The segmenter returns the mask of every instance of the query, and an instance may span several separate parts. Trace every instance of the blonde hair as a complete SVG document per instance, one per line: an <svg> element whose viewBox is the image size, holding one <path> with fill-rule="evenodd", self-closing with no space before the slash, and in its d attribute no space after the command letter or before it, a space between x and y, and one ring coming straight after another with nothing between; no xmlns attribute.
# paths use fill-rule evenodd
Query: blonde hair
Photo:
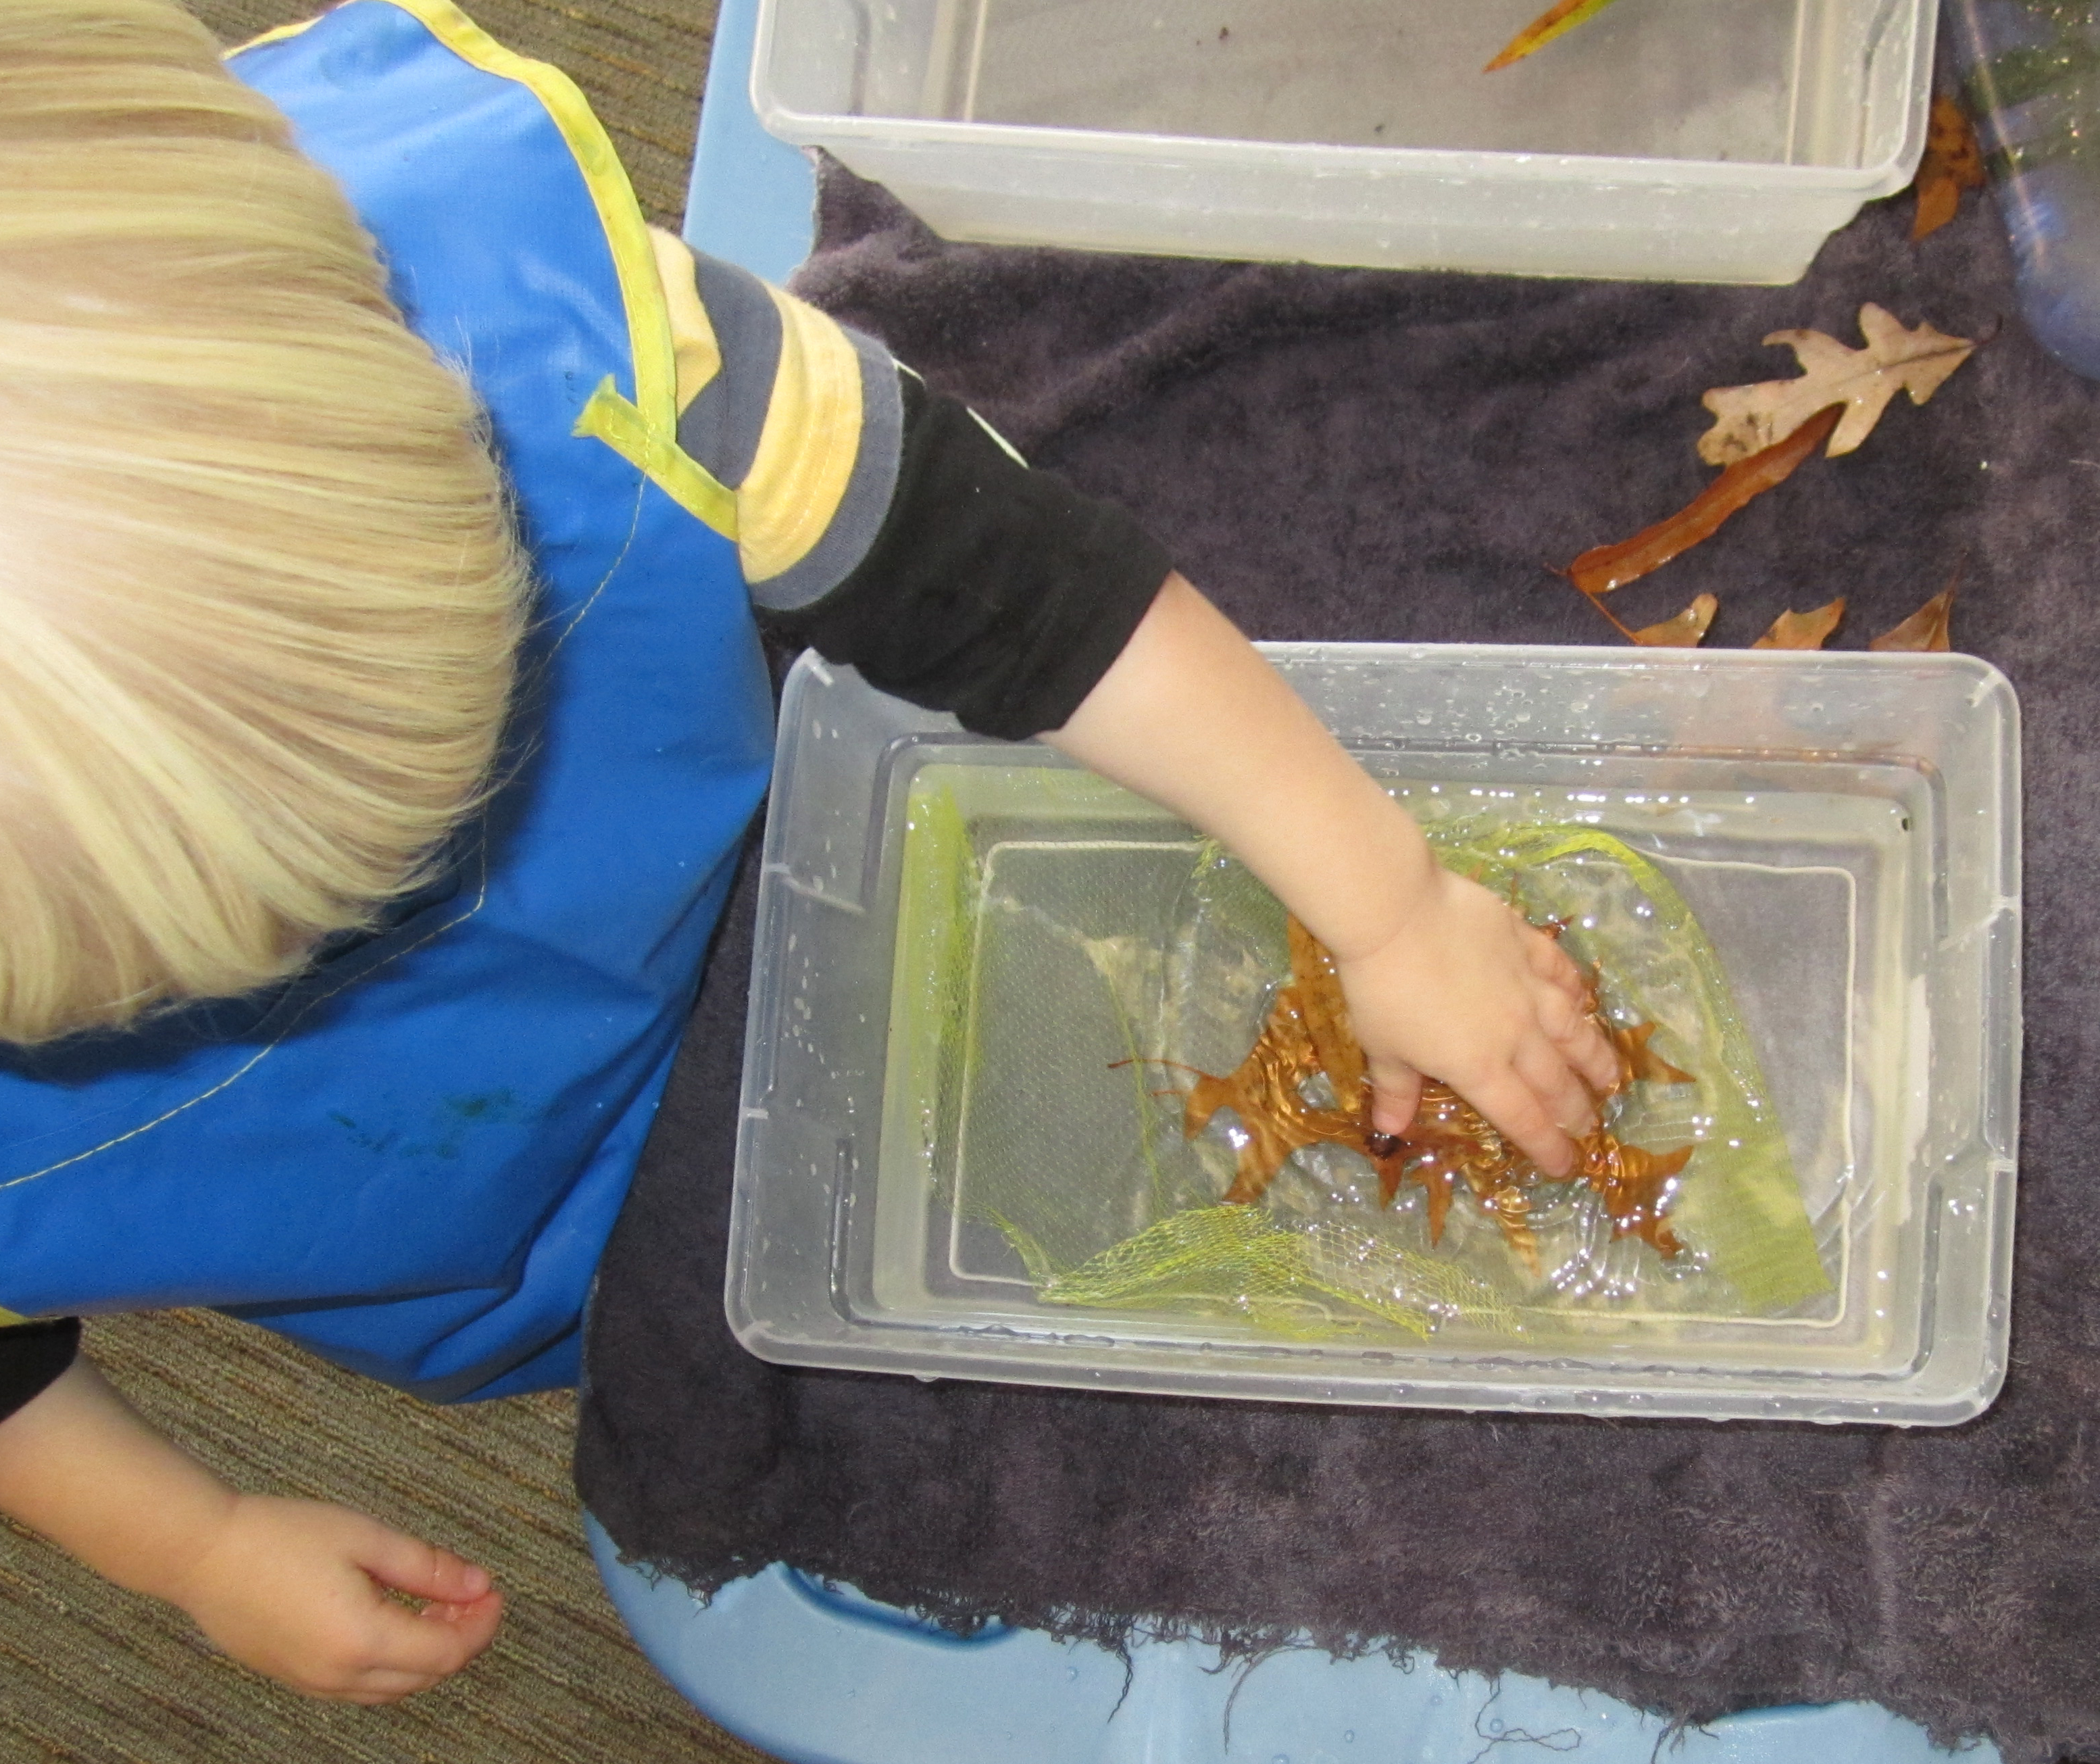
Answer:
<svg viewBox="0 0 2100 1764"><path fill-rule="evenodd" d="M504 493L470 394L399 321L368 239L334 184L295 150L281 115L224 71L209 34L166 0L6 0L0 6L0 1037L23 1043L131 1020L155 1001L240 993L294 971L327 934L371 925L381 904L426 879L435 848L484 789L508 696L526 590Z"/></svg>

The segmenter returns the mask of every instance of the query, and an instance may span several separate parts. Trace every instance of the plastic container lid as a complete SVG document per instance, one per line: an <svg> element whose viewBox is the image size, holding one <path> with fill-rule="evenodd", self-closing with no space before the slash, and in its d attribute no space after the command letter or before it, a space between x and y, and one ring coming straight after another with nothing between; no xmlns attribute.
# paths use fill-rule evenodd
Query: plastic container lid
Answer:
<svg viewBox="0 0 2100 1764"><path fill-rule="evenodd" d="M1542 1280L1526 1277L1463 1193L1433 1247L1414 1189L1383 1211L1330 1169L1271 1191L1292 1219L1405 1234L1407 1268L1486 1272L1510 1308L1449 1306L1405 1327L1345 1302L1319 1315L1108 1295L1054 1303L1030 1252L1051 1223L1114 1245L1230 1180L1230 1147L1182 1142L1177 1100L1150 1101L1127 1060L1158 1059L1165 1032L1115 988L1170 941L1201 842L1161 811L1070 767L1049 749L973 736L806 657L789 679L765 853L726 1296L732 1327L762 1357L796 1364L1259 1399L1946 1425L1977 1414L1997 1391L2006 1355L2019 1049L2018 706L2004 677L1970 657L1286 644L1267 652L1342 740L1424 816L1525 816L1608 833L1691 904L1725 972L1774 1109L1829 1289L1778 1305L1736 1302L1728 1282L1599 1229L1595 1212L1541 1219ZM1679 1217L1717 1193L1719 1141L1684 1172ZM1243 1053L1266 996L1243 984L1242 1035L1206 1067L1220 1072ZM1696 1112L1675 1125L1703 1143L1723 1130Z"/></svg>

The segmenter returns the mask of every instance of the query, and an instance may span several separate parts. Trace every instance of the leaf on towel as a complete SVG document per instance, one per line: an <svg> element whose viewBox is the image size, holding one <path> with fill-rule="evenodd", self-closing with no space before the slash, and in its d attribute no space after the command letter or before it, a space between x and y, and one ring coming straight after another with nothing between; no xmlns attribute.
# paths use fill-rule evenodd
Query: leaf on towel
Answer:
<svg viewBox="0 0 2100 1764"><path fill-rule="evenodd" d="M1631 640L1637 644L1651 647L1696 647L1701 643L1718 609L1718 599L1710 593L1702 593L1674 617L1629 632Z"/></svg>
<svg viewBox="0 0 2100 1764"><path fill-rule="evenodd" d="M1727 519L1758 495L1782 482L1838 423L1846 407L1833 404L1771 446L1730 465L1685 508L1626 541L1592 549L1577 557L1566 573L1582 591L1595 598L1650 573L1712 534Z"/></svg>
<svg viewBox="0 0 2100 1764"><path fill-rule="evenodd" d="M1869 641L1869 649L1882 652L1945 652L1950 648L1950 620L1955 590L1951 584L1897 626Z"/></svg>
<svg viewBox="0 0 2100 1764"><path fill-rule="evenodd" d="M1560 0L1517 34L1483 70L1490 73L1497 71L1528 56L1547 43L1600 12L1612 0Z"/></svg>
<svg viewBox="0 0 2100 1764"><path fill-rule="evenodd" d="M1846 603L1842 596L1806 613L1788 611L1780 615L1766 633L1752 643L1751 648L1802 650L1820 649L1841 622Z"/></svg>
<svg viewBox="0 0 2100 1764"><path fill-rule="evenodd" d="M1907 391L1914 405L1923 405L1974 350L1974 341L1946 335L1924 321L1908 330L1884 309L1870 302L1861 307L1858 321L1867 347L1855 350L1815 329L1787 329L1771 332L1763 342L1793 348L1802 371L1794 378L1709 390L1701 400L1717 420L1699 440L1700 457L1710 464L1724 466L1761 454L1802 427L1827 406L1842 404L1844 414L1829 438L1828 453L1833 458L1855 449L1868 437L1897 391Z"/></svg>
<svg viewBox="0 0 2100 1764"><path fill-rule="evenodd" d="M1933 99L1926 148L1914 184L1916 207L1911 237L1913 241L1924 238L1956 218L1962 190L1983 187L1986 181L1983 157L1974 130L1965 110L1953 97L1943 94Z"/></svg>

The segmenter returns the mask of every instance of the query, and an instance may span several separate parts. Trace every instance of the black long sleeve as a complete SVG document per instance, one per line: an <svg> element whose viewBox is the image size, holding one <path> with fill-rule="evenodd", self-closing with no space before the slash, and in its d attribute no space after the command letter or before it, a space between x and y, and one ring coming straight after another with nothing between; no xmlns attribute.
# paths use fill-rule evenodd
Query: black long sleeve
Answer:
<svg viewBox="0 0 2100 1764"><path fill-rule="evenodd" d="M1123 509L1079 493L1054 475L1027 468L968 409L904 374L902 439L895 489L886 516L861 562L818 602L789 612L761 612L770 629L855 668L875 686L921 705L953 711L972 730L1013 739L1061 727L1112 664L1150 606L1171 567L1167 552Z"/></svg>
<svg viewBox="0 0 2100 1764"><path fill-rule="evenodd" d="M65 1372L77 1356L81 1332L78 1318L28 1323L0 1329L0 1420L4 1420L37 1397Z"/></svg>

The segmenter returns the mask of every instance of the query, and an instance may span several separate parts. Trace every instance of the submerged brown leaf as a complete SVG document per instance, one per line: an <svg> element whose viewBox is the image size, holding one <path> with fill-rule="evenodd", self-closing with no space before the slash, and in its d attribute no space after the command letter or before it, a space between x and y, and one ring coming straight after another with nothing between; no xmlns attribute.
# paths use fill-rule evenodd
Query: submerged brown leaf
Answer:
<svg viewBox="0 0 2100 1764"><path fill-rule="evenodd" d="M1696 1082L1693 1076L1662 1059L1649 1045L1657 1025L1650 1023L1629 1027L1607 1024L1605 1032L1617 1056L1621 1072L1620 1090L1635 1082L1648 1081L1673 1085Z"/></svg>
<svg viewBox="0 0 2100 1764"><path fill-rule="evenodd" d="M1368 1158L1378 1173L1381 1201L1388 1206L1405 1182L1423 1187L1430 1241L1440 1242L1458 1183L1462 1181L1482 1212L1496 1221L1509 1248L1535 1273L1538 1267L1536 1236L1529 1221L1530 1191L1547 1178L1447 1084L1427 1080L1415 1116L1404 1134L1384 1136L1370 1131L1368 1073L1330 955L1294 917L1287 922L1292 977L1277 989L1262 1032L1241 1065L1224 1077L1201 1074L1185 1099L1184 1132L1193 1138L1222 1107L1234 1111L1245 1137L1225 1202L1246 1205L1260 1200L1292 1152L1318 1142L1338 1144ZM1568 1180L1584 1181L1600 1196L1617 1236L1639 1235L1667 1257L1682 1247L1664 1223L1673 1179L1692 1155L1690 1145L1661 1154L1626 1145L1601 1126L1577 1142L1580 1162ZM1593 988L1590 1012L1617 1052L1620 1074L1611 1094L1637 1082L1679 1084L1696 1081L1652 1050L1652 1023L1625 1027L1609 1023L1597 1010ZM1324 1073L1340 1107L1311 1102L1304 1087Z"/></svg>
<svg viewBox="0 0 2100 1764"><path fill-rule="evenodd" d="M1202 1073L1185 1101L1184 1132L1189 1138L1201 1131L1220 1107L1233 1108L1247 1138L1239 1152L1237 1177L1224 1198L1231 1204L1258 1200L1292 1152L1323 1140L1348 1143L1362 1151L1367 1112L1364 1057L1348 1022L1346 1004L1329 954L1293 917L1288 922L1293 978L1277 990L1264 1031L1238 1068L1223 1078ZM1327 1070L1343 1110L1313 1104L1303 1093L1306 1081Z"/></svg>
<svg viewBox="0 0 2100 1764"><path fill-rule="evenodd" d="M1614 1236L1637 1236L1649 1242L1665 1257L1674 1256L1683 1246L1664 1222L1670 1193L1669 1180L1683 1170L1696 1147L1689 1144L1661 1154L1599 1136L1586 1143L1582 1175L1601 1196L1614 1225Z"/></svg>
<svg viewBox="0 0 2100 1764"><path fill-rule="evenodd" d="M1950 585L1891 630L1870 640L1868 648L1882 652L1943 652L1950 649L1951 611L1956 590Z"/></svg>
<svg viewBox="0 0 2100 1764"><path fill-rule="evenodd" d="M1830 433L1827 452L1831 458L1854 450L1867 439L1897 391L1906 391L1915 405L1926 402L1976 347L1973 341L1943 334L1926 322L1909 330L1884 309L1870 302L1861 307L1858 321L1866 347L1853 349L1820 331L1798 329L1772 331L1764 343L1793 348L1802 372L1793 378L1710 389L1701 400L1717 420L1698 441L1700 457L1711 465L1726 465L1760 455L1834 404L1844 406L1842 419Z"/></svg>
<svg viewBox="0 0 2100 1764"><path fill-rule="evenodd" d="M1780 615L1766 633L1750 645L1754 648L1776 648L1800 650L1820 650L1842 621L1846 602L1842 596L1805 614L1788 611Z"/></svg>
<svg viewBox="0 0 2100 1764"><path fill-rule="evenodd" d="M1300 1087L1319 1068L1295 987L1281 988L1263 1033L1239 1068L1223 1078L1202 1074L1185 1099L1184 1132L1193 1138L1222 1107L1234 1110L1247 1139L1239 1150L1238 1174L1224 1199L1232 1203L1258 1200L1284 1161L1297 1149L1348 1133L1351 1118L1308 1103Z"/></svg>
<svg viewBox="0 0 2100 1764"><path fill-rule="evenodd" d="M1577 587L1594 598L1643 577L1708 537L1758 495L1784 481L1838 424L1844 409L1834 403L1795 431L1762 451L1730 465L1692 502L1674 515L1617 544L1593 548L1577 557L1566 572Z"/></svg>
<svg viewBox="0 0 2100 1764"><path fill-rule="evenodd" d="M1913 241L1924 238L1956 218L1962 190L1983 187L1986 181L1983 159L1973 126L1959 102L1946 94L1935 95L1931 107L1926 148L1914 184L1917 202L1911 237Z"/></svg>
<svg viewBox="0 0 2100 1764"><path fill-rule="evenodd" d="M1394 1150L1379 1162L1382 1197L1388 1205L1403 1181L1418 1184L1425 1190L1427 1227L1432 1246L1440 1241L1458 1182L1462 1179L1482 1212L1496 1222L1507 1245L1533 1274L1539 1271L1535 1236L1529 1222L1529 1177L1535 1182L1538 1174L1471 1106L1441 1081L1427 1080L1415 1116L1405 1133L1394 1136Z"/></svg>
<svg viewBox="0 0 2100 1764"><path fill-rule="evenodd" d="M1369 1079L1365 1058L1351 1026L1346 1000L1330 953L1292 914L1286 918L1287 938L1298 1007L1304 1018L1317 1067L1326 1072L1339 1105L1343 1111L1357 1112L1365 1105Z"/></svg>
<svg viewBox="0 0 2100 1764"><path fill-rule="evenodd" d="M1710 593L1702 593L1674 617L1630 632L1632 642L1650 647L1697 647L1702 641L1718 609L1718 599Z"/></svg>

